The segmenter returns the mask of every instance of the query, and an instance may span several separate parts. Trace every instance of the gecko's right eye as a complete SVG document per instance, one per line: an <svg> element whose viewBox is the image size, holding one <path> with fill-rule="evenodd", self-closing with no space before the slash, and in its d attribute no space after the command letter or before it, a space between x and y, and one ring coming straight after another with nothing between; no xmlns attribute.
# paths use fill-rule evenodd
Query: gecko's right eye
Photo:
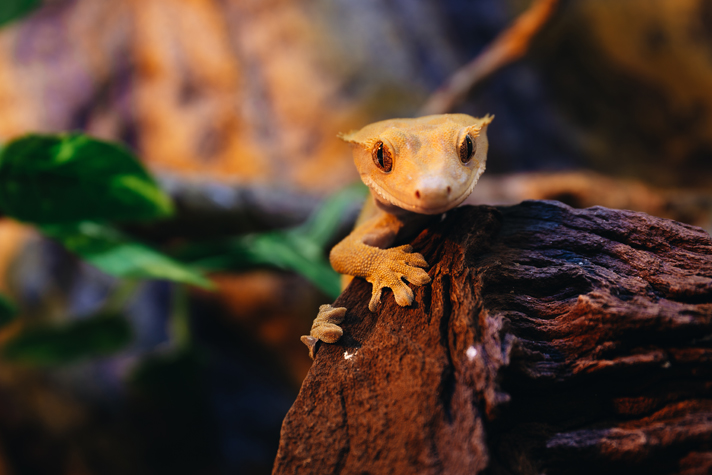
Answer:
<svg viewBox="0 0 712 475"><path fill-rule="evenodd" d="M466 135L459 148L459 155L460 159L463 164L468 164L472 158L474 154L475 149L474 148L474 144L472 140L469 135Z"/></svg>
<svg viewBox="0 0 712 475"><path fill-rule="evenodd" d="M378 141L374 146L372 153L372 155L375 165L381 170L385 172L391 172L393 165L393 159L391 154L388 148L384 145L382 141Z"/></svg>

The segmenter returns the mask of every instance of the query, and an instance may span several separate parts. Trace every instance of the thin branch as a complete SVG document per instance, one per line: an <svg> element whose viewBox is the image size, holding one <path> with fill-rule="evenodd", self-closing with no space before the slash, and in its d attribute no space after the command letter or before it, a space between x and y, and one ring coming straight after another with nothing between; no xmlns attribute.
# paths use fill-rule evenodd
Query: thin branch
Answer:
<svg viewBox="0 0 712 475"><path fill-rule="evenodd" d="M559 0L535 0L528 10L521 14L512 25L502 32L475 58L469 63L455 72L447 82L432 94L420 111L421 115L449 113L457 103L476 85L503 67L523 57L528 50L534 37L551 19L559 6Z"/></svg>

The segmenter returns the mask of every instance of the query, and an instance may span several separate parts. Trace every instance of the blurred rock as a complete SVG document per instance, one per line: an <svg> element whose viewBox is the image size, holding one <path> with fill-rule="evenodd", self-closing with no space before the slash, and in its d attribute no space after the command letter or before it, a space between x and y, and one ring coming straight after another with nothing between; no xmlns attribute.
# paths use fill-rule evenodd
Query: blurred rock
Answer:
<svg viewBox="0 0 712 475"><path fill-rule="evenodd" d="M560 133L570 134L590 168L606 174L634 178L661 186L712 188L712 87L712 4L707 0L582 0L571 2L558 21L544 36L533 61L546 83L552 100L565 114L560 119ZM565 123L575 128L567 132Z"/></svg>
<svg viewBox="0 0 712 475"><path fill-rule="evenodd" d="M544 172L495 175L486 175L481 178L471 196L466 200L466 204L502 204L513 205L527 199L557 200L576 208L586 208L599 205L611 208L640 211L656 216L667 218L701 227L712 234L712 193L707 191L682 188L660 188L649 185L639 180L630 178L614 178L589 171L549 173Z"/></svg>

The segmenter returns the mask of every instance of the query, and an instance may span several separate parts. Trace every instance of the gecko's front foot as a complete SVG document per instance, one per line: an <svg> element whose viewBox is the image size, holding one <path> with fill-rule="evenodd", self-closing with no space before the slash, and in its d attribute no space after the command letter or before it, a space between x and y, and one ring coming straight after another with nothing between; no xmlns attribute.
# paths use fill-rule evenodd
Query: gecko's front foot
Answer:
<svg viewBox="0 0 712 475"><path fill-rule="evenodd" d="M411 305L414 299L414 294L402 279L404 278L412 284L420 286L431 282L431 278L423 269L429 266L421 254L412 252L413 248L408 245L382 250L382 256L371 275L365 279L373 285L372 297L369 303L369 311L375 312L381 297L382 289L387 287L392 290L397 304L401 306Z"/></svg>
<svg viewBox="0 0 712 475"><path fill-rule="evenodd" d="M314 351L316 344L319 340L329 343L335 343L343 335L343 331L339 325L344 319L346 311L346 307L334 307L329 304L320 306L319 312L312 325L310 335L305 335L301 337L301 341L309 348L309 356L314 360Z"/></svg>

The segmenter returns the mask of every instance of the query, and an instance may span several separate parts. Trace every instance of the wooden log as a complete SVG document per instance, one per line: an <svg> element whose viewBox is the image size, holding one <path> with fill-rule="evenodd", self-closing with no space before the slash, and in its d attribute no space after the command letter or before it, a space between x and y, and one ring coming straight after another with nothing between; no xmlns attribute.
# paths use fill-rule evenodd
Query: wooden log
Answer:
<svg viewBox="0 0 712 475"><path fill-rule="evenodd" d="M449 212L443 220L420 234L412 244L431 264L432 285L414 288L417 302L411 307L398 307L388 292L375 314L367 311L371 285L356 278L335 303L348 308L342 340L332 345L320 344L312 367L284 423L273 474L353 473L388 474L494 473L498 474L707 473L712 469L712 238L699 228L639 213L596 207L579 211L557 202L531 201L510 207L466 206Z"/></svg>

